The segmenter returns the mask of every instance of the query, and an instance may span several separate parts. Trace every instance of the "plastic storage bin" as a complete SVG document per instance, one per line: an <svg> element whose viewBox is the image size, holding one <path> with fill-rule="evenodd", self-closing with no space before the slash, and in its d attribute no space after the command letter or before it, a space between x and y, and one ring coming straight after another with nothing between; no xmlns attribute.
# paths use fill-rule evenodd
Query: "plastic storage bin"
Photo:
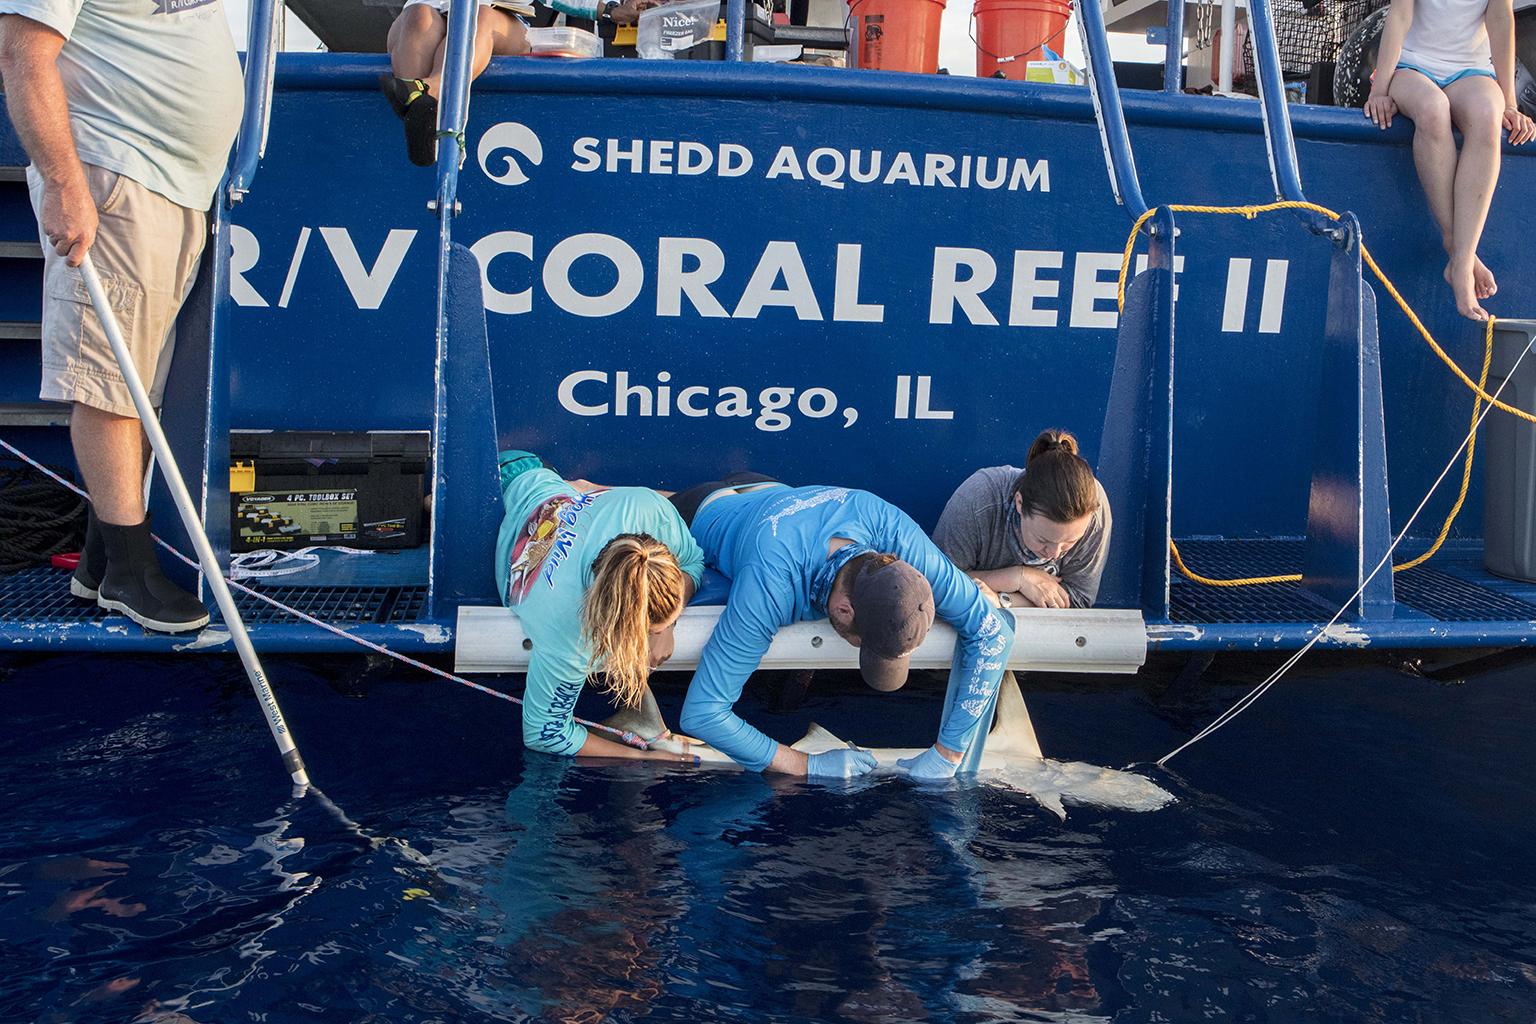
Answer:
<svg viewBox="0 0 1536 1024"><path fill-rule="evenodd" d="M538 56L576 58L595 58L603 56L603 43L596 34L578 28L562 27L528 28L527 33L531 55Z"/></svg>

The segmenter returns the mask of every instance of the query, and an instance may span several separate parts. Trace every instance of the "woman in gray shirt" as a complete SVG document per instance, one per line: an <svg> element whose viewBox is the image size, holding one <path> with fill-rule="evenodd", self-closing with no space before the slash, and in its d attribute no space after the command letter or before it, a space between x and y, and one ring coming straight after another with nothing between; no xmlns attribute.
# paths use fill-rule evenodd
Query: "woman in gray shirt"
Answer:
<svg viewBox="0 0 1536 1024"><path fill-rule="evenodd" d="M1108 551L1113 522L1106 494L1079 453L1077 441L1071 433L1055 429L1042 432L1030 447L1024 470L1009 465L980 469L963 482L948 502L933 533L933 541L958 567L997 593L1005 606L1015 604L1039 607L1091 607L1095 602Z"/></svg>

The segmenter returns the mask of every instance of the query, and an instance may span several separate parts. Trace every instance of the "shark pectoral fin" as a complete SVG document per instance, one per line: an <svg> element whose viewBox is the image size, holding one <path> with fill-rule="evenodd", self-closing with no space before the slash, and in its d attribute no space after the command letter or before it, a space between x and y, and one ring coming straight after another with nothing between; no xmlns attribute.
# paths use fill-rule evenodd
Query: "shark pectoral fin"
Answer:
<svg viewBox="0 0 1536 1024"><path fill-rule="evenodd" d="M1000 684L993 726L987 736L985 749L987 755L1044 758L1015 673L1006 672Z"/></svg>
<svg viewBox="0 0 1536 1024"><path fill-rule="evenodd" d="M1031 795L1045 808L1053 812L1064 822L1067 818L1067 813L1063 804L1061 795L1057 793L1032 793Z"/></svg>
<svg viewBox="0 0 1536 1024"><path fill-rule="evenodd" d="M651 688L647 685L643 691L640 702L636 707L622 709L612 716L605 720L601 724L612 729L631 732L644 739L650 740L667 732L667 728Z"/></svg>
<svg viewBox="0 0 1536 1024"><path fill-rule="evenodd" d="M814 753L837 748L846 747L846 743L828 730L812 722L805 735L790 747L794 750L805 753Z"/></svg>

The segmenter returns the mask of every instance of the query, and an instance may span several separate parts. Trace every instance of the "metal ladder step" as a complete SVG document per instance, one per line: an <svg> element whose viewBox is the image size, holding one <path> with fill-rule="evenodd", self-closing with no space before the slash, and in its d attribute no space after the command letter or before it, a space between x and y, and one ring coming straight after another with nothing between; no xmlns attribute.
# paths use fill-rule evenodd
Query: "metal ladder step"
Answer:
<svg viewBox="0 0 1536 1024"><path fill-rule="evenodd" d="M0 426L52 427L67 426L70 420L70 407L61 403L40 402L28 402L0 403Z"/></svg>
<svg viewBox="0 0 1536 1024"><path fill-rule="evenodd" d="M41 323L36 321L0 321L0 340L10 339L19 340L41 340Z"/></svg>

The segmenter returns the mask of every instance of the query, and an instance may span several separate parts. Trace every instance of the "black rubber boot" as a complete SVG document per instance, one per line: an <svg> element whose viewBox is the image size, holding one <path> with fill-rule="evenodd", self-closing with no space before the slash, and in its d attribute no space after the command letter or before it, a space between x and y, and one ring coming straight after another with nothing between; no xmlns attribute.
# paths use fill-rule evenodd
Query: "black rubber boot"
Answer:
<svg viewBox="0 0 1536 1024"><path fill-rule="evenodd" d="M122 613L145 628L173 633L199 629L209 622L209 614L197 598L168 579L161 570L151 536L150 520L147 516L143 523L133 526L121 526L100 522L99 528L104 540L107 557L107 569L98 589L97 603L101 608Z"/></svg>
<svg viewBox="0 0 1536 1024"><path fill-rule="evenodd" d="M88 509L88 521L85 542L78 565L71 579L70 589L73 596L93 602L97 600L101 581L106 572L107 560L105 541L93 508Z"/></svg>

